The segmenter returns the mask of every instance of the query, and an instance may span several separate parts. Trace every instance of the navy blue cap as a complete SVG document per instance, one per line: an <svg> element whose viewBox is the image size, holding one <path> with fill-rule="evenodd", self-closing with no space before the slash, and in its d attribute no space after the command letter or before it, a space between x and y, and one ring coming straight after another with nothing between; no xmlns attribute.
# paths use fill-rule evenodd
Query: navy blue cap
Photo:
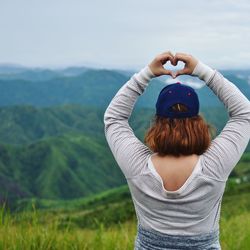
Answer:
<svg viewBox="0 0 250 250"><path fill-rule="evenodd" d="M156 104L156 114L159 116L169 118L185 118L190 117L197 116L199 112L199 101L198 96L194 89L192 87L182 84L179 82L176 83L167 85L163 88L159 94ZM172 105L179 103L185 105L188 109L188 111L182 112L177 112L171 109Z"/></svg>

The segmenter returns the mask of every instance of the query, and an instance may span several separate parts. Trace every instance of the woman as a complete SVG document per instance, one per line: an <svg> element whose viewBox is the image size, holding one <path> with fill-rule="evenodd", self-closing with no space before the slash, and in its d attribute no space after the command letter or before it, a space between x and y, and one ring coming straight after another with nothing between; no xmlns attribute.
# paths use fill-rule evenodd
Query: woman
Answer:
<svg viewBox="0 0 250 250"><path fill-rule="evenodd" d="M110 148L128 183L138 220L135 242L135 249L203 249L221 249L219 241L219 222L221 203L224 190L229 175L241 157L248 144L250 135L250 102L235 85L222 76L218 71L212 69L189 54L177 53L174 57L171 52L166 52L159 55L149 64L122 86L110 103L104 115L105 135ZM158 97L156 108L155 122L145 135L146 146L135 136L128 122L130 116L137 98L142 94L152 78L164 75L170 75L174 78L184 74L196 76L203 80L206 84L223 103L228 110L230 118L222 131L213 141L209 132L209 127L199 114L199 102L198 97L193 88L180 83L172 84L162 89ZM168 61L175 65L180 61L185 63L185 68L175 73L162 67Z"/></svg>

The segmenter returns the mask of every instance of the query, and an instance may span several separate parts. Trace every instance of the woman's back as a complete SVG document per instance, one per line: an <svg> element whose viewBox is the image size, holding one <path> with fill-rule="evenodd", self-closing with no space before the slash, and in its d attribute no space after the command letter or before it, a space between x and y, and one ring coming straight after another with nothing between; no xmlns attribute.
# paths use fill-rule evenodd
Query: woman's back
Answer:
<svg viewBox="0 0 250 250"><path fill-rule="evenodd" d="M172 156L166 156L162 157L157 155L158 154L155 154L151 156L152 165L155 169L161 178L162 178L164 187L166 190L173 191L177 190L183 186L183 185L190 176L194 169L199 159L199 156L195 154L187 156L178 157Z"/></svg>
<svg viewBox="0 0 250 250"><path fill-rule="evenodd" d="M195 235L201 233L213 232L219 229L219 220L221 201L225 187L226 181L219 180L212 178L204 173L205 165L204 156L200 156L192 171L187 178L181 178L181 182L176 185L175 182L178 177L168 186L164 186L164 180L159 174L154 167L151 158L154 154L151 154L146 161L141 161L142 166L140 174L127 178L128 185L131 192L134 203L135 209L139 223L143 228L173 235Z"/></svg>

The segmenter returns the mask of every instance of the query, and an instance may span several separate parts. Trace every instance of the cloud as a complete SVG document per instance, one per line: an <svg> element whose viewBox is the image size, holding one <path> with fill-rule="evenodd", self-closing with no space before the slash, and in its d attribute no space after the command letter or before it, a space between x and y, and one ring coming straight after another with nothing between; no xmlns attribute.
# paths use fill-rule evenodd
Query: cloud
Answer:
<svg viewBox="0 0 250 250"><path fill-rule="evenodd" d="M167 50L186 52L192 54L212 67L227 68L243 68L250 67L250 2L243 0L236 1L231 0L207 1L189 0L191 1L139 0L135 1L129 0L121 2L113 0L102 1L92 0L74 0L34 1L28 0L22 1L10 0L1 3L0 16L1 41L0 54L0 62L9 62L33 65L96 64L114 68L141 68L151 60L157 54Z"/></svg>
<svg viewBox="0 0 250 250"><path fill-rule="evenodd" d="M165 81L166 85L174 83L179 82L182 84L184 84L190 86L195 89L199 89L205 86L205 83L197 79L195 80L190 78L184 77L186 78L178 77L175 79L171 78L167 78Z"/></svg>

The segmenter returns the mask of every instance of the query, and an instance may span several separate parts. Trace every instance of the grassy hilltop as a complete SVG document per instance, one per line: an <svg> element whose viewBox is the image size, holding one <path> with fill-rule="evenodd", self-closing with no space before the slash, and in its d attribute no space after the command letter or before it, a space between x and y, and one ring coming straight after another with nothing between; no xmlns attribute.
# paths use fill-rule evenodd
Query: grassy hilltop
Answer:
<svg viewBox="0 0 250 250"><path fill-rule="evenodd" d="M1 224L0 231L0 249L109 249L133 249L133 245L136 233L136 217L128 187L126 185L83 199L78 199L71 201L27 200L19 204L27 209L17 213L11 214L3 209L0 215L0 220ZM242 176L236 178L231 178L228 182L223 200L222 206L220 226L221 230L220 241L222 245L222 249L229 250L234 249L247 250L250 243L250 182L244 182L238 184ZM237 166L237 173L240 174L246 166L241 161L241 165Z"/></svg>
<svg viewBox="0 0 250 250"><path fill-rule="evenodd" d="M64 200L28 199L20 200L18 204L19 210L13 213L10 212L3 207L0 213L0 249L108 249L133 249L134 240L136 235L136 230L137 222L133 204L127 184L85 198L70 200ZM228 180L222 204L220 227L220 240L223 250L239 249L240 250L248 250L250 242L250 153L245 153L235 169L234 176Z"/></svg>

